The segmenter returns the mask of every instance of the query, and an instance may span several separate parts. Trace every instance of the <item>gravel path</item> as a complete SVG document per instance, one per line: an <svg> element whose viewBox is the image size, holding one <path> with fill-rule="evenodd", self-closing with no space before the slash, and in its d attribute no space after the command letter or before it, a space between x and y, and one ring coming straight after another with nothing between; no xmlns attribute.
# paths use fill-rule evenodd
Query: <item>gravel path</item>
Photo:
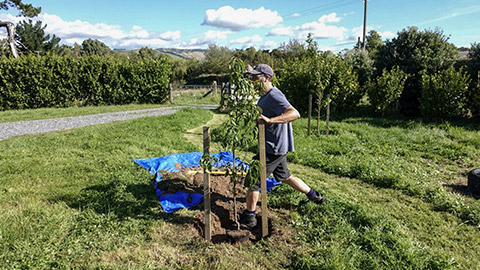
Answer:
<svg viewBox="0 0 480 270"><path fill-rule="evenodd" d="M80 127L100 124L137 118L172 114L176 112L183 106L177 106L173 107L168 107L148 109L137 110L117 112L96 114L92 115L78 116L58 118L14 122L0 123L0 140L6 139L11 137L29 134L37 134ZM198 107L206 109L214 109L218 107L215 105L200 105L188 107Z"/></svg>

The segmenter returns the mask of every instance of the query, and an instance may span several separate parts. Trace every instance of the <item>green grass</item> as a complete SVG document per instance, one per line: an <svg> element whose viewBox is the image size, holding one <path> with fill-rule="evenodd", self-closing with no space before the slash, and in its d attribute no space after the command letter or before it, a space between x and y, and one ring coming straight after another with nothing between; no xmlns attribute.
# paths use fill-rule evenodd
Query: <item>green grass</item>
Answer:
<svg viewBox="0 0 480 270"><path fill-rule="evenodd" d="M418 121L366 118L357 118L354 117L331 123L332 136L320 135L306 136L307 122L304 118L295 123L296 147L297 152L290 156L291 160L297 163L320 169L326 172L337 175L360 179L365 182L380 187L397 189L430 203L436 210L450 212L472 225L478 226L480 222L480 203L469 194L460 194L453 192L457 189L464 193L468 171L479 166L480 154L480 137L479 126L471 125L460 126L447 123L443 124L425 123Z"/></svg>
<svg viewBox="0 0 480 270"><path fill-rule="evenodd" d="M173 115L145 118L37 135L22 136L0 141L0 269L36 268L167 269L409 269L479 269L480 232L473 222L449 208L439 208L435 200L431 200L421 188L427 188L434 199L439 194L469 209L477 207L479 202L467 194L456 193L446 185L464 183L466 171L479 160L478 150L473 148L478 139L478 131L470 126L429 124L401 120L348 118L332 122L333 135L306 137L306 119L297 120L294 125L297 152L288 157L299 164L290 163L291 172L325 195L328 205L300 204L304 196L286 186L279 187L269 195L269 207L284 213L290 219L274 221L279 225L281 236L244 246L206 244L195 232L193 225L202 212L198 210L183 210L170 214L163 213L153 191L152 176L133 162L131 158L145 158L183 152L201 151L201 147L182 135L189 130L200 127L212 119L212 111L187 108ZM422 181L420 186L413 181Z"/></svg>
<svg viewBox="0 0 480 270"><path fill-rule="evenodd" d="M122 105L100 106L71 107L63 108L46 108L23 110L18 110L0 111L0 123L5 122L23 121L43 119L64 117L88 115L102 113L106 113L123 111L147 109L180 105L202 105L206 104L213 105L218 105L220 101L219 94L215 95L210 94L204 98L201 97L209 90L194 90L190 91L173 91L173 104L166 103L162 104L138 104Z"/></svg>
<svg viewBox="0 0 480 270"><path fill-rule="evenodd" d="M210 89L187 90L177 91L172 91L173 104L176 105L209 104L218 105L220 102L220 89L218 88L216 93L211 93L204 97L203 97Z"/></svg>
<svg viewBox="0 0 480 270"><path fill-rule="evenodd" d="M0 122L6 122L23 121L43 119L64 117L88 115L93 114L115 112L133 110L148 109L168 106L172 106L169 104L133 104L129 105L123 105L101 106L70 107L64 108L46 108L23 110L18 110L0 111Z"/></svg>

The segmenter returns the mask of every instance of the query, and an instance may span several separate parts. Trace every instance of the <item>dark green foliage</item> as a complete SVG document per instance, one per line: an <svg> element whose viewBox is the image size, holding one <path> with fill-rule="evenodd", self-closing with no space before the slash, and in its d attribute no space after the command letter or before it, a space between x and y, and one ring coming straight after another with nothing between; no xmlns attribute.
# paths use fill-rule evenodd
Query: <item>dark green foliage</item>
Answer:
<svg viewBox="0 0 480 270"><path fill-rule="evenodd" d="M347 52L344 57L344 60L351 64L355 73L357 73L359 86L363 91L364 94L367 90L366 87L368 82L373 75L375 70L374 63L370 56L368 51L366 51L359 49L354 49Z"/></svg>
<svg viewBox="0 0 480 270"><path fill-rule="evenodd" d="M19 51L25 54L28 53L40 54L43 55L48 52L54 52L58 50L59 46L60 38L54 35L51 38L49 34L45 34L45 29L47 25L42 26L42 21L36 21L35 24L30 19L27 21L22 21L16 26L15 35L16 40L20 42Z"/></svg>
<svg viewBox="0 0 480 270"><path fill-rule="evenodd" d="M240 50L236 50L234 53L234 57L241 59L244 63L249 64L253 66L262 63L270 65L272 68L276 68L269 53L264 51L260 50L257 51L254 47L251 47L246 49Z"/></svg>
<svg viewBox="0 0 480 270"><path fill-rule="evenodd" d="M228 72L228 68L229 62L233 54L227 47L221 47L214 44L211 44L206 52L204 61L202 64L202 70L204 74L220 74Z"/></svg>
<svg viewBox="0 0 480 270"><path fill-rule="evenodd" d="M358 104L363 95L363 91L359 91L358 77L354 70L352 63L343 60L340 56L337 56L332 59L331 65L326 67L331 69L331 76L326 85L325 97L327 98L324 102L328 102L328 97L332 97L332 105L334 110L351 108L355 108Z"/></svg>
<svg viewBox="0 0 480 270"><path fill-rule="evenodd" d="M391 106L397 102L401 95L403 91L406 78L407 78L404 72L399 69L398 66L394 66L391 71L384 70L381 76L377 78L375 82L369 88L368 93L372 106L378 111L383 113Z"/></svg>
<svg viewBox="0 0 480 270"><path fill-rule="evenodd" d="M468 66L468 71L469 71L471 75L476 75L480 70L480 43L473 43L471 46L470 50L469 48L469 58L470 60Z"/></svg>
<svg viewBox="0 0 480 270"><path fill-rule="evenodd" d="M295 108L301 112L306 112L308 109L308 95L311 94L316 96L316 84L315 73L318 69L314 60L310 58L301 59L295 59L286 63L285 67L279 80L279 89L283 91L289 101Z"/></svg>
<svg viewBox="0 0 480 270"><path fill-rule="evenodd" d="M107 45L100 41L96 39L95 40L91 39L87 39L82 42L82 55L87 55L87 56L91 55L95 55L102 56L109 55L111 52L111 50Z"/></svg>
<svg viewBox="0 0 480 270"><path fill-rule="evenodd" d="M461 70L457 72L453 67L432 75L424 74L422 78L422 94L420 100L420 109L423 116L429 118L441 118L460 117L465 114L468 87L470 83L469 75Z"/></svg>
<svg viewBox="0 0 480 270"><path fill-rule="evenodd" d="M30 4L26 4L21 1L23 0L2 0L4 1L0 1L0 10L7 10L12 7L17 9L21 12L20 13L19 15L29 17L33 17L37 15L41 12L41 8L39 7L34 7Z"/></svg>
<svg viewBox="0 0 480 270"><path fill-rule="evenodd" d="M139 57L140 58L145 60L151 60L157 58L157 54L155 50L152 49L147 47L143 47L138 51Z"/></svg>
<svg viewBox="0 0 480 270"><path fill-rule="evenodd" d="M16 59L0 59L0 68L0 110L35 108L46 107L65 107L77 105L96 105L142 103L161 103L166 99L169 90L168 85L171 73L171 63L167 60L155 60L134 62L130 61L96 56L81 57L39 56L31 55Z"/></svg>
<svg viewBox="0 0 480 270"><path fill-rule="evenodd" d="M469 91L467 94L468 102L468 107L471 112L474 116L480 116L480 43L473 43L469 51L469 56L470 60L467 66L467 70L471 76L472 80Z"/></svg>
<svg viewBox="0 0 480 270"><path fill-rule="evenodd" d="M399 32L397 37L391 40L386 42L385 46L380 47L375 55L375 61L377 72L382 72L385 68L390 71L393 66L399 66L402 71L409 75L405 85L404 90L400 99L400 110L405 115L412 116L419 115L419 100L421 95L422 75L422 70L427 74L433 74L451 67L458 56L457 48L449 42L447 38L440 29L420 31L415 27L410 27Z"/></svg>
<svg viewBox="0 0 480 270"><path fill-rule="evenodd" d="M302 112L306 112L308 108L308 95L312 93L314 102L322 108L329 102L333 102L335 108L339 108L352 107L356 105L361 96L358 91L358 87L357 76L353 70L352 64L335 55L328 53L324 53L298 59L298 58L287 62L279 80L279 87L285 94L294 107ZM319 98L321 96L321 104L318 104Z"/></svg>

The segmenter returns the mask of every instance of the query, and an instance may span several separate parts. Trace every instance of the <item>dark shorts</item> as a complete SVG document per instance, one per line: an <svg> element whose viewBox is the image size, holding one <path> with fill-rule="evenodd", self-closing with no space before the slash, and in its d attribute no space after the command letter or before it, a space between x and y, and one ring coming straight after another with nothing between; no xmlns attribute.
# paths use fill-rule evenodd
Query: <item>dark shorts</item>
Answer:
<svg viewBox="0 0 480 270"><path fill-rule="evenodd" d="M266 153L266 171L267 179L273 172L273 175L277 181L283 181L287 179L291 176L289 169L287 167L287 159L286 161L287 154L281 155L275 155ZM260 178L253 187L249 189L255 191L259 191L260 187ZM259 153L253 157L254 161L259 159Z"/></svg>

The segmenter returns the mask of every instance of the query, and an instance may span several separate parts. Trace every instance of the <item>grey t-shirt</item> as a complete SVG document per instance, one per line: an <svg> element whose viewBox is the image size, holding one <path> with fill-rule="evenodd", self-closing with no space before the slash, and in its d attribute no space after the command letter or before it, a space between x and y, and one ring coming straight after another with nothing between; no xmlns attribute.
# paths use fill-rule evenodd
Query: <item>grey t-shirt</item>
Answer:
<svg viewBox="0 0 480 270"><path fill-rule="evenodd" d="M270 154L279 155L283 155L289 152L294 152L294 145L292 128L291 123L286 123L284 124L267 124L265 128L266 152ZM291 105L283 93L278 88L274 87L258 100L257 104L262 110L263 115L269 118L275 117L281 115Z"/></svg>

